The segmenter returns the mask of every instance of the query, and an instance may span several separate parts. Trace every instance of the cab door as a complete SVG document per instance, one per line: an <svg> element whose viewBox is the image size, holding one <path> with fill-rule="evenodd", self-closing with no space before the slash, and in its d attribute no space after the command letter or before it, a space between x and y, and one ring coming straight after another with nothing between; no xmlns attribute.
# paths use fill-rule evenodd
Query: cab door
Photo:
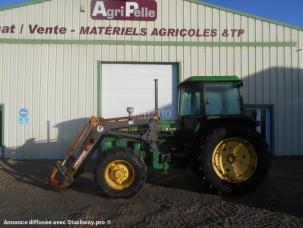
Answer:
<svg viewBox="0 0 303 228"><path fill-rule="evenodd" d="M194 83L192 84L184 85L180 88L179 103L179 122L180 126L179 137L179 142L184 146L191 146L194 141L199 131L202 112L202 95L201 93L202 89L202 85L199 83Z"/></svg>

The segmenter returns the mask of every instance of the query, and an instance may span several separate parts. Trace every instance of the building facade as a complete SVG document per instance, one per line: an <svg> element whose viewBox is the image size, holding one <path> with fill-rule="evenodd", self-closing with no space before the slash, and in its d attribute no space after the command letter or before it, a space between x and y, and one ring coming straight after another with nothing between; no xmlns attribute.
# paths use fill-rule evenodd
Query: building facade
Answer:
<svg viewBox="0 0 303 228"><path fill-rule="evenodd" d="M177 118L178 97L176 84L191 76L217 76L236 75L243 79L244 85L242 93L247 110L254 111L256 119L261 123L259 129L269 143L274 155L303 155L303 119L303 29L193 0L143 0L139 1L85 0L37 0L26 4L22 4L0 9L0 85L1 157L21 159L46 159L63 158L72 143L89 117L93 115L108 117L126 114L126 107L134 106L137 114L149 113L153 107L153 79L159 78L161 115L165 118Z"/></svg>

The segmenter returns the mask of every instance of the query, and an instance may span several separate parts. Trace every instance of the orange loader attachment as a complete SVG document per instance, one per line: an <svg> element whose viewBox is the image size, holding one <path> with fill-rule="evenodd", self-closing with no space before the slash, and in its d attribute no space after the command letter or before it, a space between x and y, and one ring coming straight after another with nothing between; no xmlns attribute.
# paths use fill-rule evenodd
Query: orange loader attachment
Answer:
<svg viewBox="0 0 303 228"><path fill-rule="evenodd" d="M59 182L56 178L56 177L58 170L56 167L53 167L51 173L49 180L49 182L53 189L55 189L55 190L60 192L64 191L64 190Z"/></svg>
<svg viewBox="0 0 303 228"><path fill-rule="evenodd" d="M57 191L62 192L70 186L73 182L74 178L73 178L76 173L82 166L86 159L88 159L93 147L96 143L96 135L94 129L100 124L104 122L103 118L92 117L72 146L67 155L67 158L62 162L58 161L51 171L51 174L49 178L49 184ZM74 157L74 156L80 147L80 151L79 156Z"/></svg>

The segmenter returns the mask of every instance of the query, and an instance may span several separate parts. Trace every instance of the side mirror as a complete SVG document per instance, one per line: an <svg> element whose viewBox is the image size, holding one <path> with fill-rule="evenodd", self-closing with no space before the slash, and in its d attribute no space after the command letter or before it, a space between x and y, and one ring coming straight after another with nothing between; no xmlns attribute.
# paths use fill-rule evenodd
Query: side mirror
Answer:
<svg viewBox="0 0 303 228"><path fill-rule="evenodd" d="M241 81L235 82L234 83L234 87L239 88L244 86L242 79Z"/></svg>

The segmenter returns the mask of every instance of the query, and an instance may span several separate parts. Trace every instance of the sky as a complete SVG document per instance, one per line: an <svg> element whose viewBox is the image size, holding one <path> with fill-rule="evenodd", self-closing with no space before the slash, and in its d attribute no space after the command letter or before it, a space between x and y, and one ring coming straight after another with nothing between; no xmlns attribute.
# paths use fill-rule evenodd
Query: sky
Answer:
<svg viewBox="0 0 303 228"><path fill-rule="evenodd" d="M203 1L225 7L252 14L259 16L298 26L303 28L303 0L203 0ZM27 2L31 0L0 0L0 7L5 6L16 3Z"/></svg>

